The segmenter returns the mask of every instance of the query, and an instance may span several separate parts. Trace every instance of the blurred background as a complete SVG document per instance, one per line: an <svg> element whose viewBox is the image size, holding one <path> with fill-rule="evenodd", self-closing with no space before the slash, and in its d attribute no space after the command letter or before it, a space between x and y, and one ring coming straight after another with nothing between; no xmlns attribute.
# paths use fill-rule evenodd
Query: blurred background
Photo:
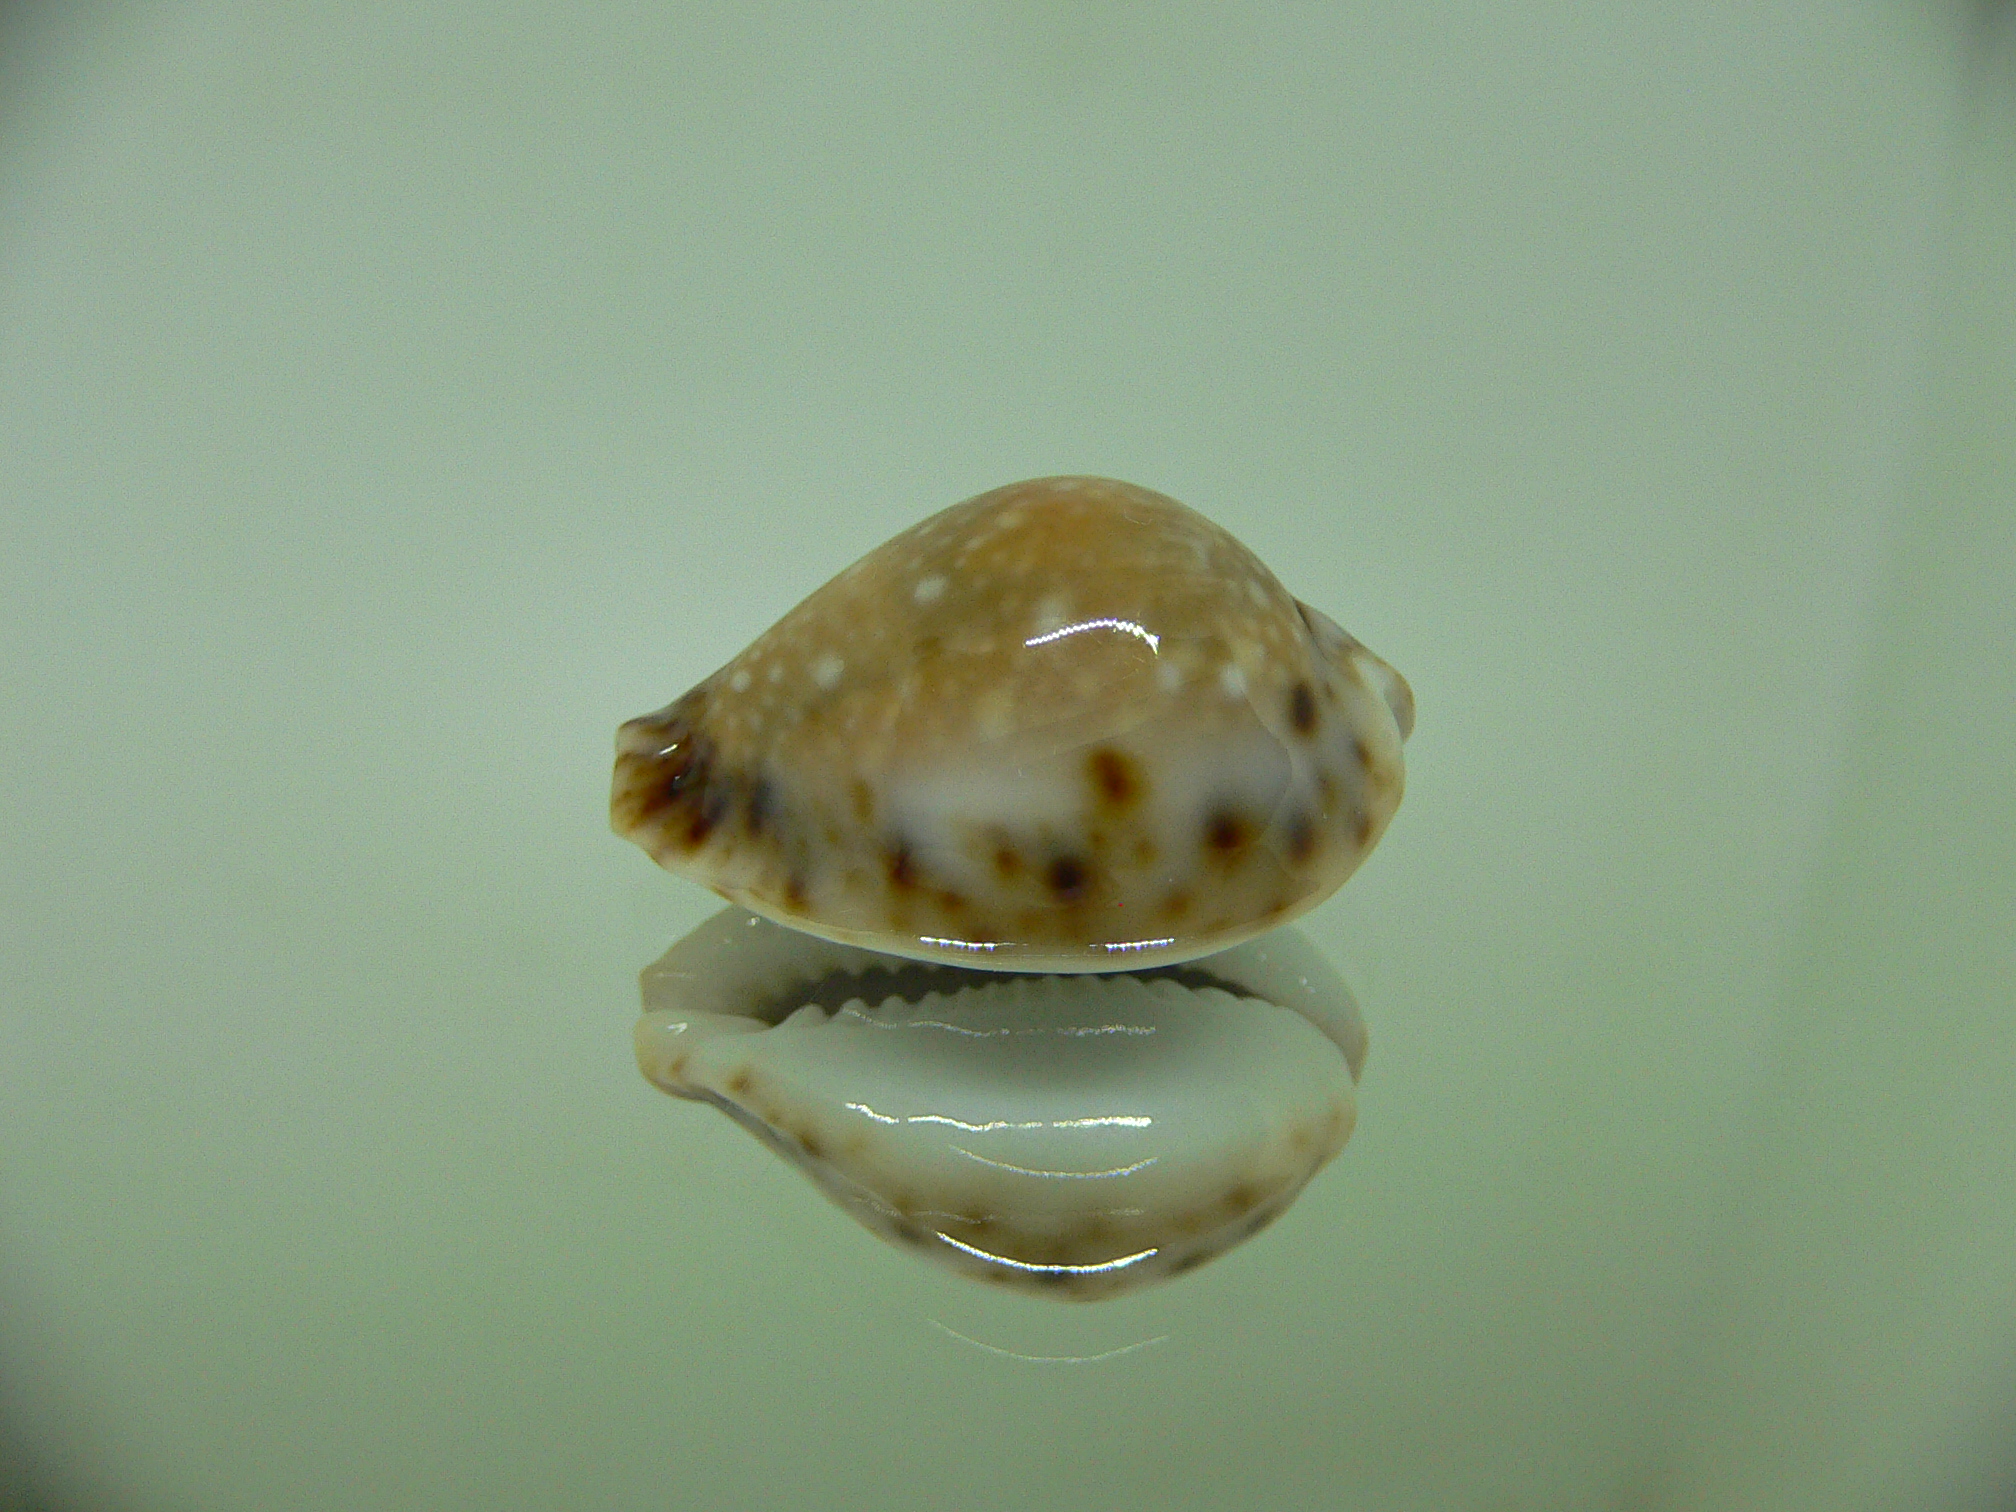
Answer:
<svg viewBox="0 0 2016 1512"><path fill-rule="evenodd" d="M1153 6L1137 3L325 7L160 0L0 11L0 1506L45 1509L1298 1507L1499 1512L2016 1507L2016 797L2016 48L2005 9L1919 3ZM1118 475L1201 508L1410 677L1420 703L1406 803L1377 856L1306 925L1358 989L1373 1035L1354 1142L1274 1230L1176 1284L1083 1309L988 1293L878 1244L724 1118L652 1092L630 1060L637 970L715 906L605 831L613 727L685 690L849 560L928 513L1001 482L1056 471Z"/></svg>

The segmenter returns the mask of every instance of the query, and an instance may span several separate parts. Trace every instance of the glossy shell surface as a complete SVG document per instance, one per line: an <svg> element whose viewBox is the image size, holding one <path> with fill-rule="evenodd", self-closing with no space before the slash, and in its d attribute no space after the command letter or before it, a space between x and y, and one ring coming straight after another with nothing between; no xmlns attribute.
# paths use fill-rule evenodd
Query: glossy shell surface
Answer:
<svg viewBox="0 0 2016 1512"><path fill-rule="evenodd" d="M1278 926L1330 895L1375 846L1400 802L1414 703L1403 678L1331 621L1298 602L1251 552L1206 518L1162 495L1112 480L1070 477L1011 484L948 509L890 540L811 595L734 659L673 704L619 730L611 823L661 864L764 916L838 942L992 969L1093 972L1199 957Z"/></svg>
<svg viewBox="0 0 2016 1512"><path fill-rule="evenodd" d="M1292 928L1161 974L1021 976L908 961L816 939L731 907L709 920L644 972L636 1048L643 1073L666 1092L714 1104L808 1174L831 1200L879 1236L981 1280L1070 1300L1103 1298L1186 1271L1226 1251L1280 1215L1351 1134L1367 1037L1355 1003L1332 967Z"/></svg>

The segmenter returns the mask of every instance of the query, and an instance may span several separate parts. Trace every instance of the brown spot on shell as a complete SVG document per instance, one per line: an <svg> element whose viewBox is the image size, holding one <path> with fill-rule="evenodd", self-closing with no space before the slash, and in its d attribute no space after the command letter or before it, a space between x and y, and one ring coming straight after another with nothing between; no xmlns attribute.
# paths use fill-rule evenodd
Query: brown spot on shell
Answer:
<svg viewBox="0 0 2016 1512"><path fill-rule="evenodd" d="M1068 855L1058 857L1051 862L1045 873L1045 881L1051 892L1062 901L1071 902L1085 896L1091 885L1090 869L1082 859Z"/></svg>
<svg viewBox="0 0 2016 1512"><path fill-rule="evenodd" d="M1354 756L1361 769L1369 771L1375 764L1374 753L1365 739L1361 736L1353 738L1352 747Z"/></svg>
<svg viewBox="0 0 2016 1512"><path fill-rule="evenodd" d="M1019 852L1011 845L1003 843L996 846L992 854L992 866L997 877L1004 881L1010 881L1020 876L1024 869L1024 862Z"/></svg>
<svg viewBox="0 0 2016 1512"><path fill-rule="evenodd" d="M1354 843L1362 850L1370 843L1374 827L1372 816L1368 813L1360 811L1356 816L1353 826Z"/></svg>
<svg viewBox="0 0 2016 1512"><path fill-rule="evenodd" d="M1086 765L1088 779L1095 795L1103 805L1118 810L1130 808L1144 795L1146 779L1127 755L1111 747L1101 746L1088 753Z"/></svg>
<svg viewBox="0 0 2016 1512"><path fill-rule="evenodd" d="M724 784L703 782L699 788L685 832L685 839L689 845L696 847L704 843L727 815L731 805L730 793Z"/></svg>
<svg viewBox="0 0 2016 1512"><path fill-rule="evenodd" d="M1306 812L1297 810L1289 819L1286 829L1287 850L1290 860L1297 865L1305 865L1313 856L1317 847L1318 830L1311 816Z"/></svg>
<svg viewBox="0 0 2016 1512"><path fill-rule="evenodd" d="M920 881L914 856L907 842L898 840L885 851L884 864L885 875L890 885L896 889L906 891L917 887Z"/></svg>
<svg viewBox="0 0 2016 1512"><path fill-rule="evenodd" d="M677 802L705 784L710 765L696 738L689 734L653 758L639 758L639 764L651 763L658 769L639 799L639 807L646 814L655 813Z"/></svg>
<svg viewBox="0 0 2016 1512"><path fill-rule="evenodd" d="M1180 920L1188 914L1193 904L1193 898L1189 891L1183 888L1174 888L1163 897L1160 910L1163 920L1171 922Z"/></svg>
<svg viewBox="0 0 2016 1512"><path fill-rule="evenodd" d="M748 790L744 811L744 826L751 837L759 837L765 832L774 817L775 809L775 789L767 778L759 778Z"/></svg>
<svg viewBox="0 0 2016 1512"><path fill-rule="evenodd" d="M1203 828L1203 840L1206 847L1213 855L1227 862L1233 861L1246 849L1252 838L1252 826L1244 815L1227 806L1212 811L1206 818Z"/></svg>
<svg viewBox="0 0 2016 1512"><path fill-rule="evenodd" d="M1319 711L1314 693L1307 681L1298 681L1292 688L1289 698L1289 716L1291 725L1298 734L1306 738L1314 734L1319 720Z"/></svg>

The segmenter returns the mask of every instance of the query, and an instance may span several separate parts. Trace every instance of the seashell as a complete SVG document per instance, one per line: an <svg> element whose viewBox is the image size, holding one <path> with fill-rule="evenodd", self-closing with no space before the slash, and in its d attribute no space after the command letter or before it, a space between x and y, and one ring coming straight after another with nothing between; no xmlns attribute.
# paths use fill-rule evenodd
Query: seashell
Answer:
<svg viewBox="0 0 2016 1512"><path fill-rule="evenodd" d="M1034 977L921 962L829 943L731 907L715 915L644 971L636 1051L646 1078L673 1095L711 1102L811 1176L828 1197L877 1235L982 1279L1072 1300L1105 1297L1186 1271L1224 1252L1278 1217L1349 1138L1367 1037L1354 1000L1332 967L1292 928L1162 972Z"/></svg>
<svg viewBox="0 0 2016 1512"><path fill-rule="evenodd" d="M894 537L819 589L719 671L662 711L627 722L618 733L611 824L668 868L761 915L840 943L997 969L1090 972L1196 958L1278 926L1329 896L1376 845L1401 799L1413 697L1400 675L1324 616L1295 600L1252 553L1210 521L1165 496L1113 480L1065 477L1011 484L955 506Z"/></svg>

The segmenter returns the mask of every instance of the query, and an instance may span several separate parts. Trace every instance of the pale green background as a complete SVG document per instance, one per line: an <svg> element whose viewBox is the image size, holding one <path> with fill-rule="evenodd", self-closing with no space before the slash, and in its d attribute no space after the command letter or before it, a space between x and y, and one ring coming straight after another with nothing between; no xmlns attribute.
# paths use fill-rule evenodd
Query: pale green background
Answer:
<svg viewBox="0 0 2016 1512"><path fill-rule="evenodd" d="M50 1494L105 1508L1625 1509L1986 1506L2007 1489L2016 1434L2016 1015L2010 1011L2012 709L2016 128L1966 101L2016 97L1958 7L1883 3L1417 5L309 6L160 2L107 13L34 7L5 21L0 99L0 1368L18 1459ZM877 1244L723 1118L651 1092L629 1060L635 971L713 905L605 833L613 726L685 689L849 559L927 513L1001 481L1058 470L1117 474L1201 507L1411 677L1421 705L1406 804L1378 855L1308 926L1358 987L1374 1036L1355 1141L1281 1224L1215 1266L1139 1297L1081 1310L988 1293Z"/></svg>

